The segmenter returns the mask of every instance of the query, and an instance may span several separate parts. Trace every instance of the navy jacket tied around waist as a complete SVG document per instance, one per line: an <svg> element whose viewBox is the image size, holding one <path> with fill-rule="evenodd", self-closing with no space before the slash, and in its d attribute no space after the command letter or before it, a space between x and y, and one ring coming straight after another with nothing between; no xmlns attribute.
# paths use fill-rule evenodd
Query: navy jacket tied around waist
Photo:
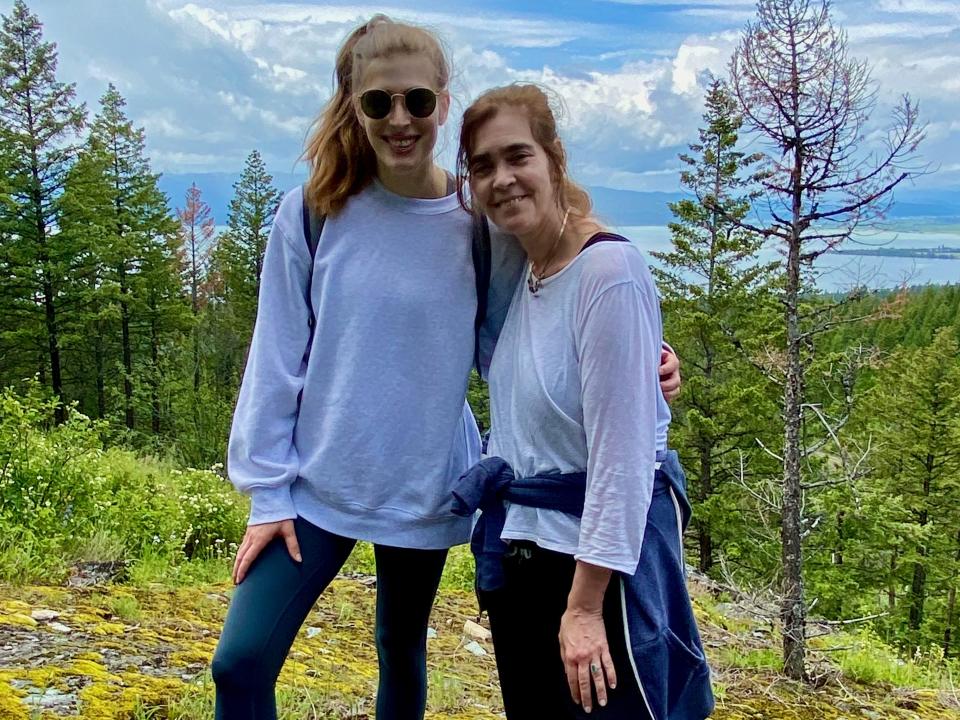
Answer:
<svg viewBox="0 0 960 720"><path fill-rule="evenodd" d="M662 464L655 474L654 488L637 571L631 576L616 572L606 592L620 592L633 672L654 720L701 720L711 714L714 704L708 668L685 583L682 550L682 533L690 519L690 506L686 496L685 478L675 450L656 457ZM501 458L489 456L461 476L454 487L453 513L467 517L479 509L483 511L474 529L470 546L476 558L478 590L496 591L504 582L502 561L509 545L499 539L507 517L503 501L529 506L566 512L580 517L584 507L586 473L549 473L527 478L517 478L509 464Z"/></svg>

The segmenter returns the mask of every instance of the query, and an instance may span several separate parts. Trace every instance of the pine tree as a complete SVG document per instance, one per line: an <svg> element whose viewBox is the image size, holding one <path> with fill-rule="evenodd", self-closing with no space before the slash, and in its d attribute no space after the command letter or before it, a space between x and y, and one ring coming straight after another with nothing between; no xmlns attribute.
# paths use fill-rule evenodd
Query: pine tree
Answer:
<svg viewBox="0 0 960 720"><path fill-rule="evenodd" d="M187 190L184 208L176 210L180 224L180 253L183 278L191 303L191 310L195 323L193 334L193 385L195 394L199 393L201 374L201 354L198 322L202 307L206 300L204 289L210 256L213 252L215 225L209 205L202 200L202 193L195 183Z"/></svg>
<svg viewBox="0 0 960 720"><path fill-rule="evenodd" d="M714 78L705 97L704 127L699 130L699 142L690 145L690 153L679 156L687 167L681 174L681 184L694 196L669 205L677 220L670 224L673 250L655 254L664 268L653 270L659 284L671 342L684 360L684 391L677 405L676 445L694 453L693 461L697 471L691 475L691 496L698 503L694 523L698 538L700 570L708 572L715 562L715 532L734 532L722 508L713 506L723 483L739 473L738 449L752 444L755 436L762 433L763 381L742 355L742 339L750 312L762 313L768 269L754 259L764 239L736 225L749 211L757 180L755 165L761 156L745 154L736 147L742 119L725 82Z"/></svg>
<svg viewBox="0 0 960 720"><path fill-rule="evenodd" d="M748 25L731 61L731 84L748 126L769 146L769 175L762 183L769 222L763 227L741 223L780 243L784 259L784 286L780 297L784 340L777 352L781 354L783 435L780 527L782 573L781 611L785 673L793 679L805 678L806 604L803 582L803 539L810 529L805 512L804 469L821 443L807 431L825 424L824 433L834 437L838 426L809 399L808 375L818 335L834 324L825 307L805 308L803 298L813 290L812 261L847 239L859 223L879 216L892 200L892 189L916 173L906 166L923 135L915 106L906 97L897 109L886 147L874 155L863 150L864 126L876 99L866 63L848 57L846 36L831 23L828 0L758 0L758 20ZM808 412L812 422L803 422Z"/></svg>
<svg viewBox="0 0 960 720"><path fill-rule="evenodd" d="M272 184L272 180L258 151L254 150L248 157L241 176L234 186L234 196L230 204L226 231L218 239L217 247L212 256L208 284L218 295L215 311L209 314L210 334L215 340L212 375L224 392L232 397L238 384L245 352L250 342L256 314L263 260L267 241L282 194Z"/></svg>
<svg viewBox="0 0 960 720"><path fill-rule="evenodd" d="M190 307L185 297L181 276L182 265L179 251L180 235L174 221L174 227L165 227L161 233L157 227L148 237L140 263L135 286L137 295L143 305L142 323L145 327L148 348L145 375L146 383L149 389L149 403L152 433L157 440L175 427L168 398L177 391L179 374L175 359L182 340L195 326Z"/></svg>
<svg viewBox="0 0 960 720"><path fill-rule="evenodd" d="M124 426L132 431L136 425L136 387L139 373L152 376L151 361L141 360L137 369L138 346L147 349L144 334L149 323L149 294L142 289L144 264L156 254L156 238L168 238L176 234L177 224L170 215L165 196L158 189L158 175L152 173L145 152L144 130L135 128L124 112L125 101L112 84L100 100L100 111L92 123L89 138L71 175L64 201L66 208L64 230L66 234L84 235L97 269L89 294L89 313L97 378L98 411L104 412L104 376L108 368L119 367ZM105 334L116 329L120 340L115 356ZM167 262L167 271L176 281L178 269Z"/></svg>
<svg viewBox="0 0 960 720"><path fill-rule="evenodd" d="M57 58L55 44L42 42L42 24L21 0L16 0L10 16L4 16L0 33L0 142L5 152L5 196L0 211L4 239L3 262L8 272L8 309L13 312L19 331L14 333L14 341L25 340L38 351L37 361L42 378L49 367L49 384L60 402L55 418L59 424L66 418L62 360L61 316L70 301L71 264L77 253L58 237L59 201L70 164L78 150L77 135L84 125L84 107L76 103L74 85L56 81ZM42 355L35 343L42 342Z"/></svg>
<svg viewBox="0 0 960 720"><path fill-rule="evenodd" d="M158 175L151 172L145 153L144 129L135 129L123 110L125 102L112 83L101 100L101 110L92 125L90 139L93 152L100 154L107 160L106 175L109 184L112 209L110 216L113 229L110 264L119 293L119 306L121 325L121 350L125 424L132 430L135 424L134 403L134 340L131 335L131 315L144 305L134 297L136 277L154 238L171 236L177 226L170 216L165 197L158 188Z"/></svg>
<svg viewBox="0 0 960 720"><path fill-rule="evenodd" d="M282 194L272 184L272 180L258 151L253 150L247 159L241 177L234 186L234 196L230 203L228 217L228 231L220 241L218 249L222 251L222 263L227 300L236 306L238 317L245 318L249 324L251 333L256 314L256 306L267 240Z"/></svg>
<svg viewBox="0 0 960 720"><path fill-rule="evenodd" d="M897 553L897 572L891 579L904 601L890 607L898 635L910 651L930 641L942 641L949 655L955 610L960 524L956 509L960 504L960 446L957 442L960 420L960 347L950 327L941 328L930 345L919 349L903 348L890 356L870 399L868 425L877 450L873 458L874 473L866 489L868 521L877 527L868 550L882 557ZM932 617L929 608L931 599L943 607L941 615Z"/></svg>
<svg viewBox="0 0 960 720"><path fill-rule="evenodd" d="M118 334L116 325L117 287L110 280L109 258L113 235L111 192L106 172L107 160L103 155L95 153L88 142L68 173L61 201L60 229L62 238L67 238L74 247L83 248L87 258L81 301L82 312L71 323L69 328L72 333L86 338L87 342L79 345L71 356L71 363L81 369L81 379L74 388L74 394L86 414L103 419L108 416L108 376L114 375L111 360L114 351L113 338ZM90 388L90 374L94 384Z"/></svg>

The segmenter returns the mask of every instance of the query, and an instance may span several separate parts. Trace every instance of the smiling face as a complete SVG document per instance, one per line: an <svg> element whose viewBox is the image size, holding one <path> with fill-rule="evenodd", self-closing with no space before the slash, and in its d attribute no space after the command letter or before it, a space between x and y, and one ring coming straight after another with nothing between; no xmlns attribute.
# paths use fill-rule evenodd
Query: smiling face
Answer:
<svg viewBox="0 0 960 720"><path fill-rule="evenodd" d="M506 231L521 238L549 234L559 223L558 202L549 159L543 147L534 140L526 110L513 106L501 106L491 118L478 127L474 135L468 166L471 192L491 221Z"/></svg>
<svg viewBox="0 0 960 720"><path fill-rule="evenodd" d="M384 119L371 119L360 110L359 100L355 99L356 114L376 155L379 177L397 182L416 182L428 177L433 166L433 153L440 127L446 120L449 107L449 95L443 91L438 97L436 110L426 118L413 117L407 110L402 97L393 97L390 113ZM428 57L418 54L396 54L388 57L372 59L362 72L362 84L355 89L357 98L366 90L379 89L391 94L401 94L412 88L428 88L437 91L437 71Z"/></svg>

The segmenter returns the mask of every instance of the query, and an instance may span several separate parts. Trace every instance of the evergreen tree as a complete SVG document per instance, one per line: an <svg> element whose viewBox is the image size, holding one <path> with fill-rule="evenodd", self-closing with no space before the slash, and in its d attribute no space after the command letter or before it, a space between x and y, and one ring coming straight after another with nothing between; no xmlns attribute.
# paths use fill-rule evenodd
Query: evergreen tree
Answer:
<svg viewBox="0 0 960 720"><path fill-rule="evenodd" d="M942 642L948 655L952 651L951 632L956 622L955 612L960 523L960 446L957 442L960 412L960 348L951 327L943 327L929 346L917 349L904 348L891 355L872 393L867 428L874 438L873 474L865 491L865 519L873 528L864 545L878 558L894 557L892 575L879 575L894 589L890 612L896 635L910 651L929 642ZM931 614L931 603L939 609Z"/></svg>
<svg viewBox="0 0 960 720"><path fill-rule="evenodd" d="M195 326L190 307L186 300L182 284L179 229L174 221L172 226L161 228L157 225L147 238L136 279L136 293L142 305L141 316L147 339L146 367L143 373L147 385L152 434L158 442L162 435L175 434L176 421L172 400L179 390L181 373L177 362L178 350L183 340Z"/></svg>
<svg viewBox="0 0 960 720"><path fill-rule="evenodd" d="M263 260L267 241L282 194L272 184L272 180L258 151L254 150L247 158L241 177L234 186L234 196L230 203L226 232L218 238L217 248L212 255L208 286L217 294L217 301L209 314L208 336L214 339L212 376L220 387L232 397L238 384L245 352L251 338L256 314Z"/></svg>
<svg viewBox="0 0 960 720"><path fill-rule="evenodd" d="M145 263L156 261L157 238L161 238L159 247L168 247L165 240L176 234L177 224L170 215L165 196L158 189L158 176L150 171L143 130L134 128L124 112L125 101L112 84L101 99L101 108L92 125L88 141L71 175L65 199L65 232L85 235L97 269L89 294L89 314L97 377L98 410L103 412L103 378L107 369L117 368L122 390L123 424L130 430L135 429L137 400L134 393L139 374L152 377L152 362L141 359L139 372L135 367L138 350L144 353L148 344L146 332L151 323L150 294L143 284L153 287L157 278L144 278ZM118 330L119 344L115 357L104 332ZM161 264L174 282L178 276L176 267L167 262ZM168 261L174 257L167 248Z"/></svg>
<svg viewBox="0 0 960 720"><path fill-rule="evenodd" d="M114 376L112 358L115 351L113 339L119 334L117 324L117 288L110 278L109 260L113 234L111 194L107 174L107 158L93 151L89 141L71 168L66 180L61 202L60 230L62 238L67 239L74 247L83 248L87 258L81 303L82 313L71 322L69 328L73 334L86 338L87 342L78 344L70 359L70 364L78 369L79 379L71 390L86 415L106 419L111 404L108 400L109 388L108 377Z"/></svg>
<svg viewBox="0 0 960 720"><path fill-rule="evenodd" d="M234 196L230 203L227 223L228 230L218 245L227 301L235 306L237 316L246 320L252 333L252 326L256 316L256 307L265 250L273 220L282 196L281 192L272 186L272 180L258 151L253 150L247 159L241 177L234 186Z"/></svg>
<svg viewBox="0 0 960 720"><path fill-rule="evenodd" d="M682 154L679 159L688 167L681 173L681 183L694 196L669 205L677 220L670 224L673 249L669 252L652 254L660 260L664 269L654 269L659 284L671 342L684 360L684 391L677 405L678 417L673 429L677 445L692 456L691 495L698 505L694 523L698 539L700 570L708 572L715 562L715 532L737 535L729 520L729 508L716 500L723 484L739 473L738 449L751 446L755 437L763 433L764 393L762 379L743 357L741 336L746 335L747 318L753 313L762 314L768 269L754 259L763 242L763 238L736 225L749 212L757 178L754 167L761 156L744 154L737 147L742 118L724 81L713 79L706 95L705 125L699 132L699 142L690 145L692 155Z"/></svg>
<svg viewBox="0 0 960 720"><path fill-rule="evenodd" d="M215 225L209 205L203 200L201 191L194 182L187 191L184 208L177 210L180 227L180 252L183 280L190 298L190 305L195 324L193 334L193 386L195 395L199 392L201 375L201 358L199 328L199 317L206 300L205 285L210 257L213 251Z"/></svg>
<svg viewBox="0 0 960 720"><path fill-rule="evenodd" d="M827 307L805 307L804 298L814 290L813 261L848 238L860 222L879 216L892 200L892 189L916 173L905 167L923 136L916 108L907 97L897 109L886 148L875 154L863 150L863 129L876 97L866 63L848 57L846 36L831 23L828 0L758 0L758 20L747 27L731 61L731 84L748 126L769 146L769 175L762 183L769 221L763 228L742 222L781 244L784 257L784 281L781 295L783 339L776 351L781 357L783 431L780 516L782 579L781 594L784 670L793 680L805 677L807 603L803 585L804 539L812 527L804 513L806 492L826 481L803 482L807 466L818 461L816 451L823 447L824 437L835 438L839 425L811 402L808 372L816 355L816 338L834 324Z"/></svg>
<svg viewBox="0 0 960 720"><path fill-rule="evenodd" d="M92 151L106 160L106 177L109 184L111 210L110 217L113 233L109 247L109 263L119 294L118 300L121 332L121 352L125 425L132 430L135 424L134 399L134 357L135 341L132 335L132 315L144 308L143 299L134 295L141 267L150 249L155 248L155 238L168 238L176 231L176 224L170 216L165 197L158 188L158 175L152 173L145 152L144 129L135 129L124 113L125 102L112 83L101 100L101 109L91 128L90 142Z"/></svg>
<svg viewBox="0 0 960 720"><path fill-rule="evenodd" d="M61 325L73 299L70 286L74 268L70 266L79 253L58 235L60 199L68 170L78 148L77 135L83 127L85 114L83 106L75 102L74 85L56 81L56 45L42 41L42 24L22 0L16 0L10 16L3 16L0 32L0 144L4 147L5 196L0 204L0 221L4 241L2 261L8 273L5 279L7 314L16 324L14 332L5 335L14 352L21 343L30 351L34 351L41 378L45 379L49 368L49 384L60 402L55 419L60 424L65 418Z"/></svg>

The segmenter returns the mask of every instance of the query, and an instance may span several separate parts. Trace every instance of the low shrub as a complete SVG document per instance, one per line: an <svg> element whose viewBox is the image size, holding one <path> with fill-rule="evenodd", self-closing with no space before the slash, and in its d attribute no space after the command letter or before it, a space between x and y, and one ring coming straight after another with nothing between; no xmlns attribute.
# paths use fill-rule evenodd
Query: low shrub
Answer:
<svg viewBox="0 0 960 720"><path fill-rule="evenodd" d="M71 563L79 561L121 561L131 565L148 556L168 569L186 560L210 560L231 557L245 530L248 503L222 476L222 465L207 469L177 468L168 461L139 457L129 450L118 448L104 449L101 437L105 427L71 408L65 423L58 426L53 422L55 402L34 382L21 395L8 388L0 391L0 580L22 582L61 581Z"/></svg>

